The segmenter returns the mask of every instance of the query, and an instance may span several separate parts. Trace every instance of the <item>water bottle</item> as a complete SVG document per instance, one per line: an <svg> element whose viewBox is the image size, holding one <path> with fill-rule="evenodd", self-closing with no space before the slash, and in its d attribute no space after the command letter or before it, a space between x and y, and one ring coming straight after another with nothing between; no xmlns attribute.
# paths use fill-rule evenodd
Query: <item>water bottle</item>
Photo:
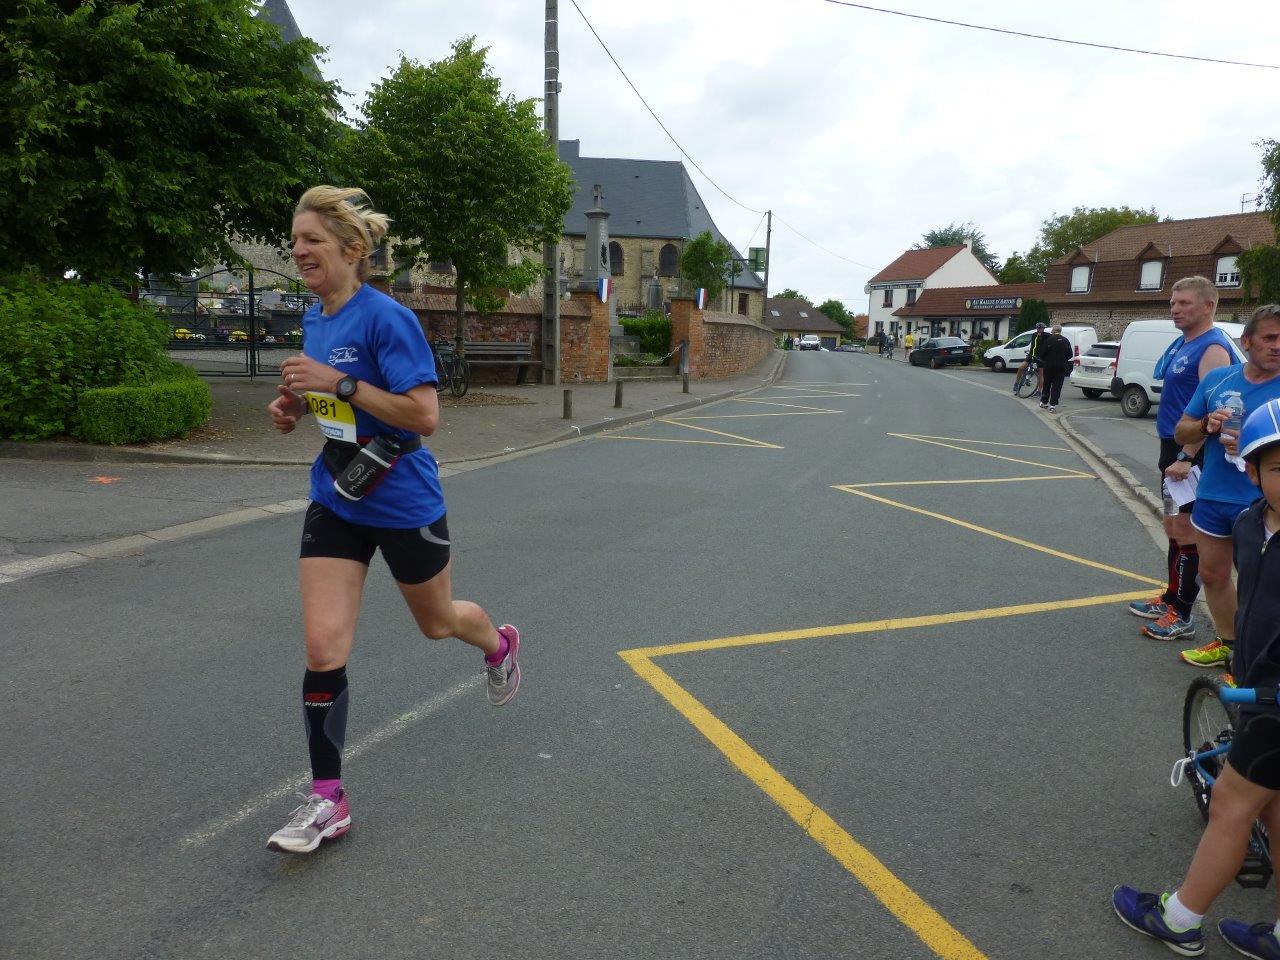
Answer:
<svg viewBox="0 0 1280 960"><path fill-rule="evenodd" d="M378 436L363 446L349 464L343 473L334 479L334 487L338 494L351 501L359 501L378 483L393 466L400 453L400 444L397 438L390 436Z"/></svg>
<svg viewBox="0 0 1280 960"><path fill-rule="evenodd" d="M1162 509L1164 517L1174 517L1180 514L1180 507L1168 490L1168 479L1162 480Z"/></svg>
<svg viewBox="0 0 1280 960"><path fill-rule="evenodd" d="M1228 411L1229 417L1222 423L1219 438L1222 443L1222 433L1231 433L1237 440L1243 425L1244 415L1244 403L1239 396L1234 394L1225 398L1219 409ZM1244 471L1244 463L1239 457L1228 454L1224 448L1224 455L1227 462L1233 464L1240 470Z"/></svg>

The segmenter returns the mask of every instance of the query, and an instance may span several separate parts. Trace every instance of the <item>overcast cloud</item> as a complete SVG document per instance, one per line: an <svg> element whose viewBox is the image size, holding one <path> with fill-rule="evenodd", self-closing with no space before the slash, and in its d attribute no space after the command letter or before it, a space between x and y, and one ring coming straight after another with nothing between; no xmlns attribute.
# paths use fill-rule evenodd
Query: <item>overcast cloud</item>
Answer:
<svg viewBox="0 0 1280 960"><path fill-rule="evenodd" d="M1242 194L1255 194L1260 170L1258 138L1280 138L1280 71L1197 63L1090 49L987 33L841 7L818 0L577 0L650 104L697 163L736 200L756 210L771 209L814 241L862 265L848 263L815 249L775 221L770 289L793 287L819 301L832 296L865 311L867 279L933 227L972 220L1001 259L1034 243L1042 220L1077 206L1155 206L1161 215L1179 218L1240 212ZM353 113L369 87L393 68L400 54L425 62L447 56L453 40L471 33L491 49L490 60L506 91L521 97L542 97L544 0L397 1L365 5L329 0L289 0L302 31L329 49L323 72L349 92ZM1280 63L1280 5L1273 0L1244 0L1219 7L1189 0L1084 0L1057 4L988 0L884 0L894 9L1094 42L1261 63ZM561 138L581 140L583 155L679 160L679 154L610 63L569 0L560 0ZM764 244L760 216L734 205L690 167L690 173L719 227L740 247Z"/></svg>

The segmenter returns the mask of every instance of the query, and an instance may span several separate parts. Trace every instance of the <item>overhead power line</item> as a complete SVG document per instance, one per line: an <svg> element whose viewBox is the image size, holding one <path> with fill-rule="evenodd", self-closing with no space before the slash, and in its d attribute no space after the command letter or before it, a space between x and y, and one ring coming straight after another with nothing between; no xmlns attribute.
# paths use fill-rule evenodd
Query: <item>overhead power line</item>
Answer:
<svg viewBox="0 0 1280 960"><path fill-rule="evenodd" d="M643 105L684 158L724 197L745 211L763 216L767 211L755 209L739 201L720 186L693 158L683 147L648 103L609 49L581 8L576 0L570 0L584 22L611 61ZM799 237L820 250L846 262L872 270L876 269L834 252L810 239L787 223L788 228ZM775 210L773 216L781 221L781 218Z"/></svg>
<svg viewBox="0 0 1280 960"><path fill-rule="evenodd" d="M1280 65L1246 62L1126 47L1064 38L935 17L841 0L822 0L830 4L872 12L888 14L913 19L1024 38L1048 41L1105 50L1143 55L1253 68L1280 70Z"/></svg>

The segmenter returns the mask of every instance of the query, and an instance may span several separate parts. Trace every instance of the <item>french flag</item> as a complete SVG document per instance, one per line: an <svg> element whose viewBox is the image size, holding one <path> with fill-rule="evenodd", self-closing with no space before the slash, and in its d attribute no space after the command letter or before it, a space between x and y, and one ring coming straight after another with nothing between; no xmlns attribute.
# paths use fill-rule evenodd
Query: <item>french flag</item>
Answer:
<svg viewBox="0 0 1280 960"><path fill-rule="evenodd" d="M609 302L612 290L613 282L611 278L604 277L598 280L597 294L600 301L605 303Z"/></svg>
<svg viewBox="0 0 1280 960"><path fill-rule="evenodd" d="M695 292L695 299L697 308L700 310L705 308L707 300L707 288L698 288Z"/></svg>

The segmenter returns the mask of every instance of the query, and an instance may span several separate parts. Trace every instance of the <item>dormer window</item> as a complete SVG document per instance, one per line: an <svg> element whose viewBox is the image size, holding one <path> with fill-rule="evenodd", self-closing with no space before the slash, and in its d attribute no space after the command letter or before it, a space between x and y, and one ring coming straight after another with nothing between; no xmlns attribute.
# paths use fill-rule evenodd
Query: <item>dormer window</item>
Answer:
<svg viewBox="0 0 1280 960"><path fill-rule="evenodd" d="M1080 265L1072 268L1070 279L1070 287L1069 289L1071 293L1084 293L1090 290L1091 268L1086 265Z"/></svg>
<svg viewBox="0 0 1280 960"><path fill-rule="evenodd" d="M1216 274L1216 285L1220 287L1240 287L1241 279L1236 255L1218 257L1217 261Z"/></svg>
<svg viewBox="0 0 1280 960"><path fill-rule="evenodd" d="M1158 290L1162 287L1163 271L1163 263L1159 260L1151 260L1143 263L1141 267L1139 286L1139 290L1146 291Z"/></svg>

